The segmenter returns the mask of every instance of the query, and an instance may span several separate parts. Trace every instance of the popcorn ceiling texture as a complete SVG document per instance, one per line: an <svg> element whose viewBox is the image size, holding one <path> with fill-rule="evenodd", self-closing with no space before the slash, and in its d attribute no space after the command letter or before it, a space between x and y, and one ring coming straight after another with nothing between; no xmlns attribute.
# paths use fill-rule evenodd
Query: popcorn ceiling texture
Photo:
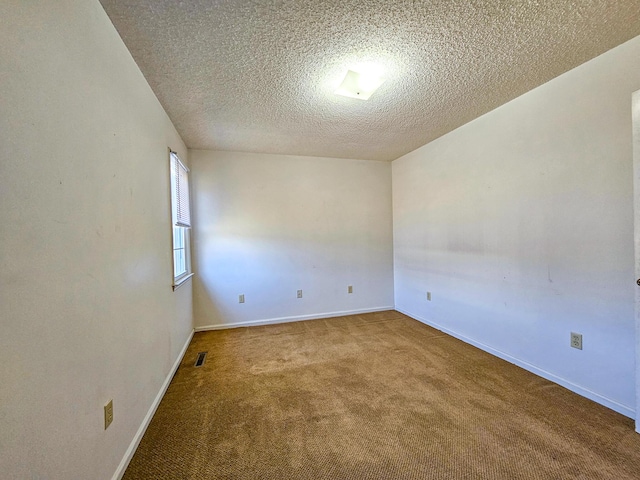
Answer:
<svg viewBox="0 0 640 480"><path fill-rule="evenodd" d="M100 0L149 83L189 148L303 155L391 161L419 147L596 56L640 34L640 0L512 0L504 1L470 0L397 1L383 0L212 0L188 1L163 0ZM367 102L333 94L347 68L360 62L376 62L384 68L386 81Z"/></svg>

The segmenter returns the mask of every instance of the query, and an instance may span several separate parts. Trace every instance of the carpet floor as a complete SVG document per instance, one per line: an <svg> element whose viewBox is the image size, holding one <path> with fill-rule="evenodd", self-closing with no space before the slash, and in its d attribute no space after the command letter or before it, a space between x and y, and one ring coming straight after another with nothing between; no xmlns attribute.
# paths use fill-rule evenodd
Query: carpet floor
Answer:
<svg viewBox="0 0 640 480"><path fill-rule="evenodd" d="M196 333L126 472L123 479L387 479L640 479L640 435L635 433L632 420L395 311L275 325ZM208 352L204 366L194 367L198 352Z"/></svg>

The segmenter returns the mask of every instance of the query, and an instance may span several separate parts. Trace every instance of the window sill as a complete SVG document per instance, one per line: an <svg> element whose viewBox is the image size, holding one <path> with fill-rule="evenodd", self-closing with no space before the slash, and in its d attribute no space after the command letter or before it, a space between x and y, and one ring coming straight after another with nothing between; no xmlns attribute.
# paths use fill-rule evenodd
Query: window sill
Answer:
<svg viewBox="0 0 640 480"><path fill-rule="evenodd" d="M190 273L182 277L177 280L174 280L172 287L174 291L187 282L194 274L195 273Z"/></svg>

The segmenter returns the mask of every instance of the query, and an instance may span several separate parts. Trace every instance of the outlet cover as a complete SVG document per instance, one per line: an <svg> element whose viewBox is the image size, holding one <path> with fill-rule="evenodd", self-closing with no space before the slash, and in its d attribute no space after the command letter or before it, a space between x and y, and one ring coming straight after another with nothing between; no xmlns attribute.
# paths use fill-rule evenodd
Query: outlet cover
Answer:
<svg viewBox="0 0 640 480"><path fill-rule="evenodd" d="M353 293L353 286L349 285L348 288L348 293L351 294Z"/></svg>
<svg viewBox="0 0 640 480"><path fill-rule="evenodd" d="M110 425L113 421L113 400L110 400L104 407L104 429L106 430Z"/></svg>
<svg viewBox="0 0 640 480"><path fill-rule="evenodd" d="M297 298L299 299L303 297L303 295L302 290L297 290Z"/></svg>
<svg viewBox="0 0 640 480"><path fill-rule="evenodd" d="M245 303L245 298L244 294L240 294L239 297L239 303Z"/></svg>
<svg viewBox="0 0 640 480"><path fill-rule="evenodd" d="M570 343L571 347L582 350L582 334L571 332Z"/></svg>
<svg viewBox="0 0 640 480"><path fill-rule="evenodd" d="M431 292L427 292L427 300L430 301L431 301Z"/></svg>

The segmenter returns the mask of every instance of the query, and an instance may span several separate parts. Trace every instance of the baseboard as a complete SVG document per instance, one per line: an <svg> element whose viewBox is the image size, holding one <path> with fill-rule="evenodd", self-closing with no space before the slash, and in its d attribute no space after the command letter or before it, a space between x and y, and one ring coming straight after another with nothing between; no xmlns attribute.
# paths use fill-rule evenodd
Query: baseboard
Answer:
<svg viewBox="0 0 640 480"><path fill-rule="evenodd" d="M123 476L141 440L167 389L184 356L193 336L194 331L192 331L173 365L147 413L126 452L111 480L120 480Z"/></svg>
<svg viewBox="0 0 640 480"><path fill-rule="evenodd" d="M327 318L351 315L384 311L389 310L394 310L394 306L385 306L383 307L376 307L367 309L333 312L328 312L317 314L298 316L283 317L255 320L228 324L200 326L195 328L195 332L226 329L244 327L266 325L317 319Z"/></svg>
<svg viewBox="0 0 640 480"><path fill-rule="evenodd" d="M608 398L584 388L569 381L503 352L444 327L434 322L420 316L396 307L396 310L412 318L474 346L493 355L518 366L541 377L553 382L595 402L607 407L621 414L631 418L635 418L635 412L633 408L621 404Z"/></svg>

